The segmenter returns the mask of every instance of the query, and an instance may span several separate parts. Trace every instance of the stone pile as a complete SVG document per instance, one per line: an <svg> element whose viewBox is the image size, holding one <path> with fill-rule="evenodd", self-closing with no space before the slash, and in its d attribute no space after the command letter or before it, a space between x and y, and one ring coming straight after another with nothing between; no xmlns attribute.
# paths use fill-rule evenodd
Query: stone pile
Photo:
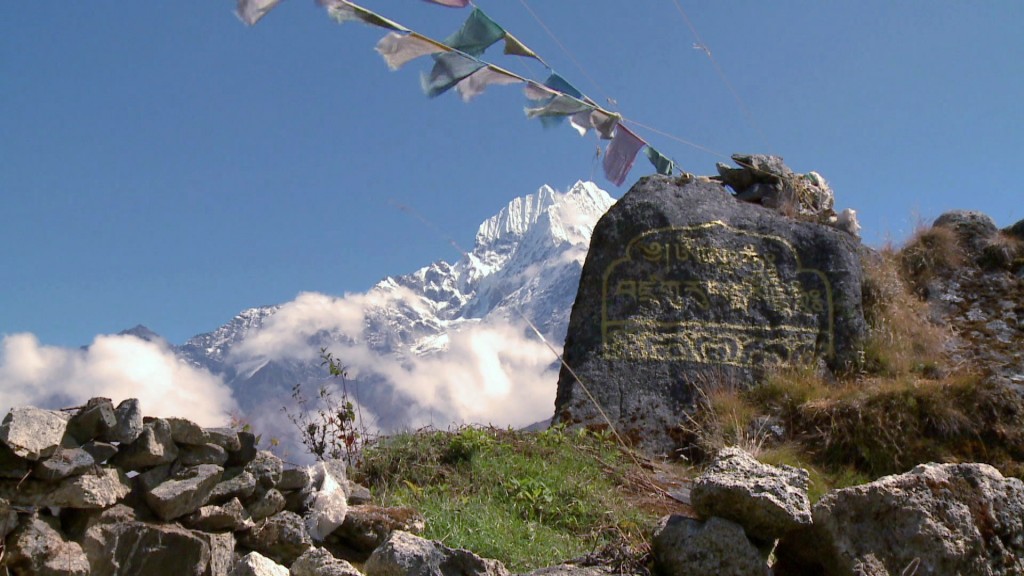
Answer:
<svg viewBox="0 0 1024 576"><path fill-rule="evenodd" d="M369 491L347 480L344 463L331 460L309 468L289 468L273 453L257 449L255 435L226 428L204 428L184 418L144 418L137 400L126 400L115 406L109 399L95 398L77 410L54 411L28 407L11 409L0 426L0 572L12 575L184 575L211 576L284 574L301 575L359 575L350 562L367 562L367 575L392 574L430 548L429 561L440 566L474 564L469 552L448 550L412 535L423 529L423 518L413 510L375 507L369 503ZM417 542L412 551L394 542Z"/></svg>
<svg viewBox="0 0 1024 576"><path fill-rule="evenodd" d="M803 576L870 576L974 574L1004 575L1024 573L1024 483L1015 478L1005 478L994 468L985 464L923 464L906 473L885 477L868 484L831 491L811 508L807 499L808 473L802 469L766 466L737 448L724 449L713 464L695 482L690 497L698 519L673 514L662 519L651 542L656 569L668 576L681 576L689 574Z"/></svg>

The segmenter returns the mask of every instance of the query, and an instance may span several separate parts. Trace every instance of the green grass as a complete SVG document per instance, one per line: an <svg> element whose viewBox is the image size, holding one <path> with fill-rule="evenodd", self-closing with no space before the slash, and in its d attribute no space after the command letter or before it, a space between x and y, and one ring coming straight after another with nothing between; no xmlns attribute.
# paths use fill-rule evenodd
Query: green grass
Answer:
<svg viewBox="0 0 1024 576"><path fill-rule="evenodd" d="M466 548L482 556L501 560L511 571L527 571L587 555L607 546L627 546L641 551L657 516L640 510L629 502L630 476L636 465L604 435L587 432L571 432L558 428L536 434L488 428L466 427L452 432L429 430L383 438L365 448L355 479L368 485L382 505L416 507L427 519L424 538L439 540L451 547Z"/></svg>

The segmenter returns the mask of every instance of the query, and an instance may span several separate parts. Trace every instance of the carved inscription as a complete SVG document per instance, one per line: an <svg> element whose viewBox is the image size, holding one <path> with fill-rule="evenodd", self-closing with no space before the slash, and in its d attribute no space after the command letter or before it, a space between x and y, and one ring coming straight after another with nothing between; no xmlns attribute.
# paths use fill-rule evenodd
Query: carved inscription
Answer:
<svg viewBox="0 0 1024 576"><path fill-rule="evenodd" d="M602 331L605 358L612 359L676 361L744 366L796 361L833 353L833 311L830 286L823 272L804 268L794 248L783 238L735 229L719 221L701 225L651 230L633 239L625 248L625 255L608 266L603 278Z"/></svg>

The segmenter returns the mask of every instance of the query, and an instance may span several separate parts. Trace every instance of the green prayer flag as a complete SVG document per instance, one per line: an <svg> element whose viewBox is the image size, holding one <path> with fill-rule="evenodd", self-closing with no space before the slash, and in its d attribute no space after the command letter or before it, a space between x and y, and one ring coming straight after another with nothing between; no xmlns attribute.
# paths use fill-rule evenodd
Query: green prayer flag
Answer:
<svg viewBox="0 0 1024 576"><path fill-rule="evenodd" d="M443 43L453 48L473 56L481 56L488 47L505 37L505 31L478 8L474 9L459 30L447 38Z"/></svg>
<svg viewBox="0 0 1024 576"><path fill-rule="evenodd" d="M673 161L663 155L652 147L648 145L644 149L645 154L655 168L657 173L664 175L671 176L675 167Z"/></svg>

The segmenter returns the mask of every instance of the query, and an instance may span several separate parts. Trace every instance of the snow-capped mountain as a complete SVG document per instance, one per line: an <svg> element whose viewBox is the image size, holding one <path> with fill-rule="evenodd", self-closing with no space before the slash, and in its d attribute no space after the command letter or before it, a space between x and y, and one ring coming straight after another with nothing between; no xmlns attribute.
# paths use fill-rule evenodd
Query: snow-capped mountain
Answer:
<svg viewBox="0 0 1024 576"><path fill-rule="evenodd" d="M317 385L326 380L319 358L320 347L329 347L349 368L349 389L380 428L390 429L488 417L485 404L496 401L513 421L495 423L524 424L550 416L557 379L553 356L528 325L532 323L557 350L562 344L593 226L614 201L593 183L579 182L563 193L544 185L535 193L514 200L479 226L473 249L456 262L438 261L409 274L385 278L365 293L337 297L309 293L283 305L248 309L215 331L193 337L176 350L190 362L225 378L248 417L264 426L283 423L280 413L294 384ZM551 399L531 414L524 404L547 394ZM532 379L547 390L526 390L522 381ZM476 388L492 395L474 400ZM515 398L500 400L502 392Z"/></svg>

